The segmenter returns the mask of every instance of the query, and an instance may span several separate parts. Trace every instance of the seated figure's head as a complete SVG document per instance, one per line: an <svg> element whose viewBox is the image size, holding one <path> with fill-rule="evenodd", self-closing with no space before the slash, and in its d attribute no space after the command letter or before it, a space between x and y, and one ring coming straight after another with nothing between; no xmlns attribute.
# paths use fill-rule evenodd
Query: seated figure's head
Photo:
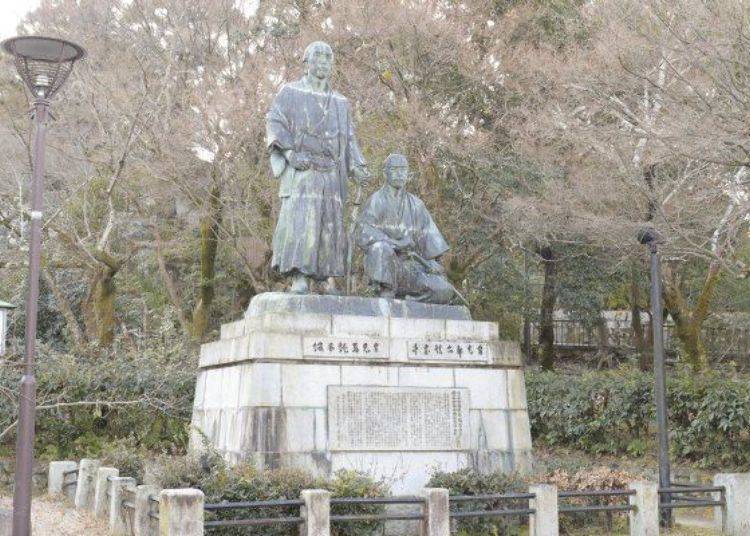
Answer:
<svg viewBox="0 0 750 536"><path fill-rule="evenodd" d="M306 66L308 75L321 79L327 79L331 74L333 67L334 58L331 46L322 41L315 41L307 46L304 53L303 61Z"/></svg>
<svg viewBox="0 0 750 536"><path fill-rule="evenodd" d="M409 167L407 158L404 155L396 153L391 153L386 159L384 165L384 173L388 184L394 188L400 190L405 186L409 179Z"/></svg>

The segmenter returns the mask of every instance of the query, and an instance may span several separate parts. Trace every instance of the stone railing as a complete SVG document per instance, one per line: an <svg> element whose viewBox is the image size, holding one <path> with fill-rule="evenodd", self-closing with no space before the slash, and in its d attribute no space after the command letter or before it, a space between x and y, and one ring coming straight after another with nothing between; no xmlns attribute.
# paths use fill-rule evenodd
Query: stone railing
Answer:
<svg viewBox="0 0 750 536"><path fill-rule="evenodd" d="M630 535L635 536L655 536L659 534L659 510L710 507L714 509L714 527L717 532L734 536L750 534L750 474L716 474L713 486L686 485L660 489L657 484L645 481L632 482L628 489L606 490L558 491L557 486L546 484L531 485L527 493L462 496L450 496L447 489L425 489L415 497L331 498L330 492L323 490L304 490L299 499L255 502L205 504L202 491L195 489L158 489L154 486L140 485L133 478L121 477L117 468L101 466L100 460L84 459L79 463L72 461L52 461L49 466L49 493L72 501L77 508L89 510L97 517L107 519L112 534L134 536L202 536L205 530L225 526L298 525L303 536L331 536L331 525L365 521L414 521L414 533L423 536L450 536L452 521L462 518L490 518L513 517L528 521L530 533L536 536L558 536L560 516L586 512L628 512ZM299 515L266 518L233 516L230 520L205 518L219 511L247 512L257 508L267 512L275 507L299 508ZM381 513L338 515L330 511L342 505L383 505L386 509ZM510 500L511 506L499 509L481 508L481 503L490 501L494 506ZM610 498L605 504L585 505L581 500ZM451 507L469 503L473 509ZM567 504L573 498L576 504Z"/></svg>
<svg viewBox="0 0 750 536"><path fill-rule="evenodd" d="M74 503L76 508L90 511L95 517L107 520L110 531L119 535L152 536L159 534L182 534L179 532L165 532L160 529L160 518L172 503L173 497L185 490L160 490L154 486L138 485L134 478L119 476L119 469L112 467L102 467L100 460L90 459L82 459L79 463L72 461L55 461L50 463L48 477L48 491L50 495L63 498Z"/></svg>

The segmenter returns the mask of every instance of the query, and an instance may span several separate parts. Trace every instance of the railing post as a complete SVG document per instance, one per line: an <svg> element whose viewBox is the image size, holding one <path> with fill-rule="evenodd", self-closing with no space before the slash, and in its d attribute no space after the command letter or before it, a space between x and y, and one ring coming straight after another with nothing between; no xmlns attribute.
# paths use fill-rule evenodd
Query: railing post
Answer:
<svg viewBox="0 0 750 536"><path fill-rule="evenodd" d="M303 490L301 496L304 505L302 509L301 515L305 520L300 532L301 536L330 536L330 492L326 490Z"/></svg>
<svg viewBox="0 0 750 536"><path fill-rule="evenodd" d="M427 488L422 490L421 495L424 499L424 514L421 531L421 536L450 536L449 490L440 488Z"/></svg>
<svg viewBox="0 0 750 536"><path fill-rule="evenodd" d="M133 536L150 536L156 532L151 529L153 519L148 515L151 511L151 502L149 498L152 495L158 496L159 491L156 486L148 485L140 485L136 487L134 500L135 508L133 526Z"/></svg>
<svg viewBox="0 0 750 536"><path fill-rule="evenodd" d="M48 472L48 494L53 496L57 495L61 495L71 499L75 499L75 486L65 486L66 483L73 481L73 475L68 475L67 479L65 472L77 470L78 466L75 461L53 461L49 463Z"/></svg>
<svg viewBox="0 0 750 536"><path fill-rule="evenodd" d="M534 494L535 498L530 500L530 504L531 508L535 509L535 513L530 516L530 536L559 536L559 524L558 495L557 486L548 484L536 484L529 487L529 492Z"/></svg>
<svg viewBox="0 0 750 536"><path fill-rule="evenodd" d="M110 479L119 476L119 470L112 467L100 467L96 474L96 480L94 494L94 513L95 517L102 518L106 517L108 511L110 499L107 492L110 490Z"/></svg>
<svg viewBox="0 0 750 536"><path fill-rule="evenodd" d="M187 488L185 489L166 489L161 491L160 496L159 529L159 536L204 536L204 495L202 491L197 489Z"/></svg>
<svg viewBox="0 0 750 536"><path fill-rule="evenodd" d="M631 536L659 536L659 508L660 498L658 490L659 488L657 483L646 481L636 481L629 484L630 488L636 492L635 495L629 496L629 504L635 506L635 510L629 512L629 532Z"/></svg>
<svg viewBox="0 0 750 536"><path fill-rule="evenodd" d="M750 473L734 473L732 474L716 474L713 482L715 487L722 486L726 489L724 494L725 502L725 507L715 507L714 511L715 529L731 536L750 535Z"/></svg>
<svg viewBox="0 0 750 536"><path fill-rule="evenodd" d="M94 459L82 459L79 464L79 468L75 499L75 507L85 509L92 510L94 506L95 478L98 470L101 465L100 460Z"/></svg>
<svg viewBox="0 0 750 536"><path fill-rule="evenodd" d="M123 490L127 488L134 488L137 483L135 479L130 477L111 477L111 482L109 502L109 525L110 531L117 535L130 535L129 527L122 504L124 497Z"/></svg>

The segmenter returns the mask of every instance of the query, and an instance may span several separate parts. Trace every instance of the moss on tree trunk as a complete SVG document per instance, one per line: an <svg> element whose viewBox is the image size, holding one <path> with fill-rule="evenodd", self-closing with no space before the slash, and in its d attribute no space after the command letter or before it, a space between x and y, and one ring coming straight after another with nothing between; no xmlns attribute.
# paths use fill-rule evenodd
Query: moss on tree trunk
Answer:
<svg viewBox="0 0 750 536"><path fill-rule="evenodd" d="M709 267L706 278L695 302L695 306L691 309L682 288L680 275L674 267L667 266L664 289L665 303L675 322L675 332L680 344L680 349L684 358L696 372L706 369L708 365L708 357L702 339L702 328L710 313L710 306L720 274L719 264L714 262Z"/></svg>
<svg viewBox="0 0 750 536"><path fill-rule="evenodd" d="M195 340L203 340L208 330L210 310L215 296L215 270L219 239L219 231L222 217L221 192L219 186L213 186L207 204L207 209L200 223L200 283L198 299L193 310L191 326L192 326L192 335Z"/></svg>
<svg viewBox="0 0 750 536"><path fill-rule="evenodd" d="M544 282L542 294L542 300L540 316L540 328L539 343L541 355L540 356L541 366L543 370L553 370L554 366L554 332L553 317L557 294L556 293L556 264L554 253L550 247L546 246L541 249L540 254L542 258L544 267Z"/></svg>
<svg viewBox="0 0 750 536"><path fill-rule="evenodd" d="M116 323L116 313L115 309L116 289L115 277L125 262L104 251L97 250L93 252L93 257L100 263L97 267L92 280L90 290L86 302L86 315L85 322L87 335L90 340L96 340L100 346L110 346L114 339Z"/></svg>
<svg viewBox="0 0 750 536"><path fill-rule="evenodd" d="M98 280L94 292L94 301L93 306L96 317L97 333L97 339L102 346L108 346L114 341L115 327L115 302L116 290L114 276L110 269L103 269L101 277Z"/></svg>

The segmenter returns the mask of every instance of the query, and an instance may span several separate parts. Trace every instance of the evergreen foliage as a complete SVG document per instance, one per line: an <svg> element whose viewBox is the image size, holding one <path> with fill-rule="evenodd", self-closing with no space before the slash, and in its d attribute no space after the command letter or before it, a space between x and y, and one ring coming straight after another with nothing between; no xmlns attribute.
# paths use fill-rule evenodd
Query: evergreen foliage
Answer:
<svg viewBox="0 0 750 536"><path fill-rule="evenodd" d="M526 376L529 413L534 441L550 445L564 446L595 454L612 454L638 456L654 449L655 430L652 374L629 369L615 371L568 374L529 371ZM745 377L732 377L721 372L697 375L684 371L674 371L667 381L672 455L680 460L691 462L707 468L745 471L750 469L750 385Z"/></svg>

